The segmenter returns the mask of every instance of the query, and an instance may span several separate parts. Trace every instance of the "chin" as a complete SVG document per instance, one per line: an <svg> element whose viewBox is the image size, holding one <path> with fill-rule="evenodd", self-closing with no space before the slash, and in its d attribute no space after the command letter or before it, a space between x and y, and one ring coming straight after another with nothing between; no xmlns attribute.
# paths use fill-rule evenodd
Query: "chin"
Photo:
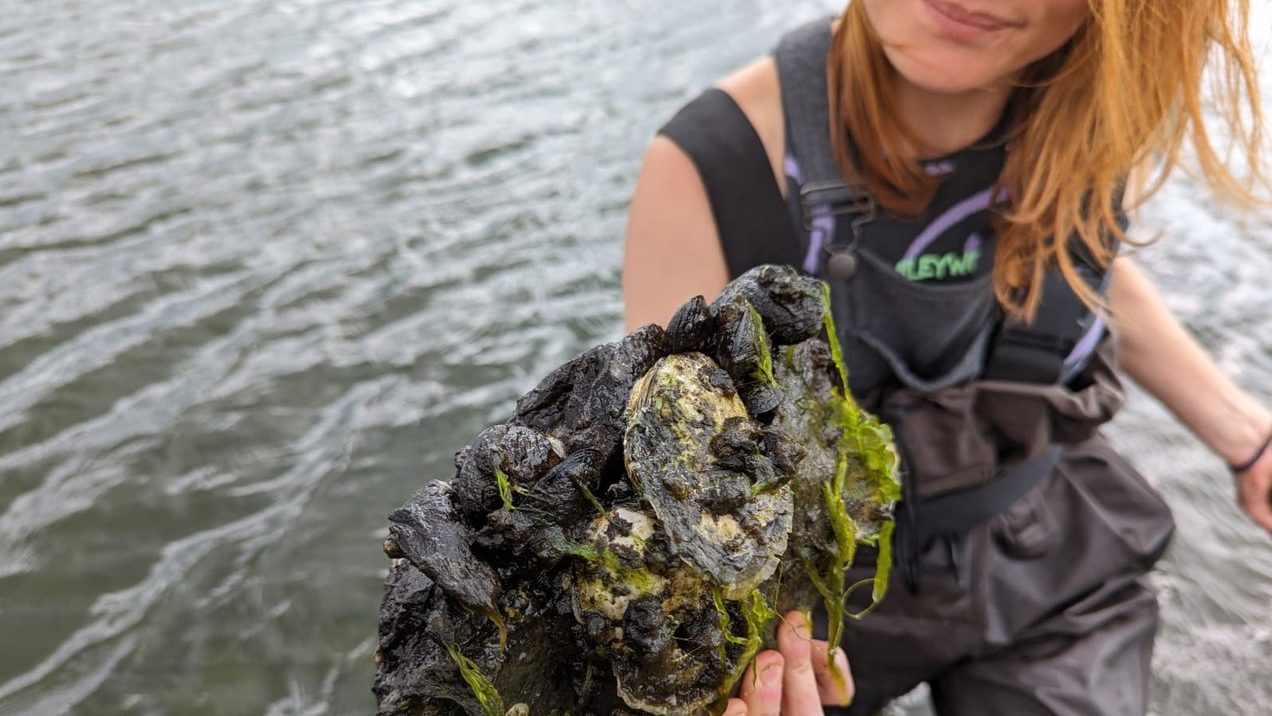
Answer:
<svg viewBox="0 0 1272 716"><path fill-rule="evenodd" d="M885 52L891 65L907 82L927 91L944 94L961 94L986 88L1002 80L1009 72L1004 68L989 67L984 64L982 53L961 52L941 53L937 52L917 53L903 52L885 48Z"/></svg>

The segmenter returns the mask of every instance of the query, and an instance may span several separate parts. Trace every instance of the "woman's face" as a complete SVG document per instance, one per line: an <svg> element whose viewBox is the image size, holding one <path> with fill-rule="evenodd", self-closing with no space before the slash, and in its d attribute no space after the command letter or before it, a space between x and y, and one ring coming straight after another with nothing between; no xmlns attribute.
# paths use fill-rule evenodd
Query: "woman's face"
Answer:
<svg viewBox="0 0 1272 716"><path fill-rule="evenodd" d="M888 60L907 81L926 90L945 93L960 93L1014 79L1022 68L1056 50L1080 28L1089 13L1088 0L857 0L863 2L868 19L882 43Z"/></svg>

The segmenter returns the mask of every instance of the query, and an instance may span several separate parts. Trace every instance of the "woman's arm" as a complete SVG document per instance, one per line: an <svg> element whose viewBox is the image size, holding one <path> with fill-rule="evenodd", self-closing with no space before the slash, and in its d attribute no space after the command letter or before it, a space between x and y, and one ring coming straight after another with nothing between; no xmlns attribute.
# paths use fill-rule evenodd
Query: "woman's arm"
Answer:
<svg viewBox="0 0 1272 716"><path fill-rule="evenodd" d="M1241 464L1254 455L1272 431L1272 413L1224 375L1197 342L1171 314L1148 277L1127 256L1115 259L1109 298L1120 361L1127 374L1161 402L1229 465ZM1251 468L1237 475L1239 502L1255 522L1272 533L1272 448Z"/></svg>
<svg viewBox="0 0 1272 716"><path fill-rule="evenodd" d="M656 136L649 146L638 179L629 211L622 275L626 330L630 331L641 325L653 322L664 326L683 302L701 294L710 302L728 282L728 272L706 191L692 161L668 137Z"/></svg>

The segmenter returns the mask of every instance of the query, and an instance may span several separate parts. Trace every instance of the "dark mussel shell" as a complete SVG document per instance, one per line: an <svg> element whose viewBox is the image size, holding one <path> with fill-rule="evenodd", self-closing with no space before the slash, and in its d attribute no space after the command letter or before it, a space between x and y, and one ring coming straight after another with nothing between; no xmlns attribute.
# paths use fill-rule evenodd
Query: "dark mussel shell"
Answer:
<svg viewBox="0 0 1272 716"><path fill-rule="evenodd" d="M705 350L715 330L715 319L708 304L702 296L697 296L681 306L668 324L667 332L669 337L671 352L676 353Z"/></svg>
<svg viewBox="0 0 1272 716"><path fill-rule="evenodd" d="M717 305L743 297L756 308L763 320L764 325L775 343L786 345L798 343L818 335L822 325L824 308L822 283L814 278L803 274L789 266L763 265L750 270L730 283L717 300Z"/></svg>

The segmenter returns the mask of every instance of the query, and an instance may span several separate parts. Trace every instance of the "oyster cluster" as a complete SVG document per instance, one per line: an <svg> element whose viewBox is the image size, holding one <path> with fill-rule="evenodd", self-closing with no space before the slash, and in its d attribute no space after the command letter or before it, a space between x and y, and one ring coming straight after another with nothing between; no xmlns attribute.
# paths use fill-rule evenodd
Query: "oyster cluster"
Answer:
<svg viewBox="0 0 1272 716"><path fill-rule="evenodd" d="M519 400L509 422L488 428L456 455L454 477L428 483L392 514L385 552L393 560L381 609L375 685L380 714L717 714L754 654L770 639L777 612L825 602L833 640L839 636L848 588L843 577L858 544L880 547L875 599L886 582L892 506L899 495L890 431L851 401L824 285L787 267L761 266L736 279L710 304L698 296L679 309L666 330L648 324L617 342L593 348L557 369Z"/></svg>

